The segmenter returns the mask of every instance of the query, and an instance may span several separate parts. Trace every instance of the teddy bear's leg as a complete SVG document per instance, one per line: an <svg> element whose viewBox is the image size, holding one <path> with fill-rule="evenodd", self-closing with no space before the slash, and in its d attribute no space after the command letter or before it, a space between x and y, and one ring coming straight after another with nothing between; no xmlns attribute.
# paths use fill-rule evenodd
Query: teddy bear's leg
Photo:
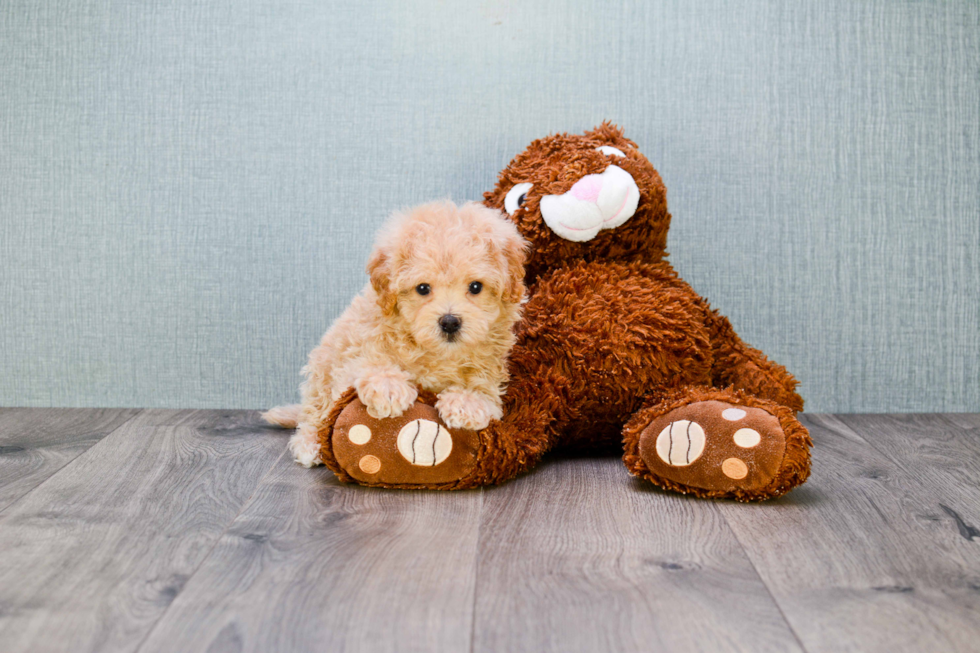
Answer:
<svg viewBox="0 0 980 653"><path fill-rule="evenodd" d="M810 436L791 408L737 389L721 389L699 386L685 386L655 398L646 406L633 415L624 428L624 462L631 473L666 489L710 498L732 498L743 501L758 500L780 496L806 480L810 470Z"/></svg>
<svg viewBox="0 0 980 653"><path fill-rule="evenodd" d="M727 318L709 309L707 325L709 329L714 362L712 366L712 384L715 388L732 386L737 389L744 390L760 398L767 399L796 411L803 411L803 400L795 390L798 384L797 380L782 366L770 360L760 351L745 344L734 330Z"/></svg>
<svg viewBox="0 0 980 653"><path fill-rule="evenodd" d="M437 396L423 390L415 404L397 418L375 419L369 415L354 390L349 390L335 404L318 432L321 461L343 481L381 487L427 489L463 489L504 482L533 466L548 448L545 433L551 418L541 409L512 407L502 421L492 421L488 427L479 432L462 429L451 429L441 419L435 407Z"/></svg>

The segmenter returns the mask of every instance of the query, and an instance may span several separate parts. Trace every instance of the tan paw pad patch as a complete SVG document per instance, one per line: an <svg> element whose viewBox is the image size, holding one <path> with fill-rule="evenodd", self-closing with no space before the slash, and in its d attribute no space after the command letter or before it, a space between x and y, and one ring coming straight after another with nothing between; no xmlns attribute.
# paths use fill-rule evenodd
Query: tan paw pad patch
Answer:
<svg viewBox="0 0 980 653"><path fill-rule="evenodd" d="M732 479L739 480L745 478L748 473L748 469L746 465L742 460L735 458L729 458L724 461L722 465L722 472L728 477Z"/></svg>
<svg viewBox="0 0 980 653"><path fill-rule="evenodd" d="M747 428L742 428L735 432L733 436L733 440L737 446L744 448L751 448L757 446L761 441L761 436L759 432L753 429Z"/></svg>
<svg viewBox="0 0 980 653"><path fill-rule="evenodd" d="M738 408L730 408L723 410L721 414L724 419L730 421L738 421L742 419L747 415L746 411Z"/></svg>
<svg viewBox="0 0 980 653"><path fill-rule="evenodd" d="M361 470L367 474L376 474L381 468L381 462L376 456L370 455L366 455L361 458L358 465Z"/></svg>
<svg viewBox="0 0 980 653"><path fill-rule="evenodd" d="M351 442L356 445L363 445L370 441L372 435L370 428L362 424L358 424L353 426L352 426L348 433L348 437Z"/></svg>

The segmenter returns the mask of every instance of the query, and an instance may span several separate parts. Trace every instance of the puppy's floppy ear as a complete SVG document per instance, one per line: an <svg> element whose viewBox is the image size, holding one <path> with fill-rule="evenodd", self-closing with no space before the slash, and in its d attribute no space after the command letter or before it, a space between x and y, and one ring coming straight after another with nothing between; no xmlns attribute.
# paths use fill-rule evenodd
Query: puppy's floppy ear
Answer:
<svg viewBox="0 0 980 653"><path fill-rule="evenodd" d="M384 248L378 247L370 256L367 266L367 271L370 277L370 282L378 297L378 303L385 315L393 315L396 305L397 297L390 287L390 257Z"/></svg>
<svg viewBox="0 0 980 653"><path fill-rule="evenodd" d="M526 290L524 282L525 272L525 264L529 245L514 228L514 234L508 234L503 243L503 254L505 258L507 267L507 278L503 295L504 300L513 303L518 303L523 300Z"/></svg>

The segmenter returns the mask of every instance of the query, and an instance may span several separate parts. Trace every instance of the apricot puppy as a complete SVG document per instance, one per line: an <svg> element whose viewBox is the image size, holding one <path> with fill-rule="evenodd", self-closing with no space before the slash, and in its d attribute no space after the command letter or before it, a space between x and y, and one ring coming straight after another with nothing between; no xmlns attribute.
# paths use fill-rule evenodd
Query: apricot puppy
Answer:
<svg viewBox="0 0 980 653"><path fill-rule="evenodd" d="M507 382L507 357L515 339L513 328L519 317L525 290L523 282L526 244L514 225L502 213L473 202L459 206L444 200L394 214L379 233L367 269L371 280L326 333L303 369L302 405L277 407L262 416L271 423L298 429L288 444L297 462L309 467L320 463L318 433L335 401L352 386L373 418L398 417L414 403L420 388L436 393L439 416L451 428L480 430L502 416L501 395Z"/></svg>

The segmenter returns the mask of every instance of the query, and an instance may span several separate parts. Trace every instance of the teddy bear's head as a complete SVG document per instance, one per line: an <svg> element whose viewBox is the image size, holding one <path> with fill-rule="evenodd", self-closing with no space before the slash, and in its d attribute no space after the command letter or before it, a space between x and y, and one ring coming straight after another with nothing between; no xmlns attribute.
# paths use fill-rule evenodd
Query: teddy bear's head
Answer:
<svg viewBox="0 0 980 653"><path fill-rule="evenodd" d="M666 201L666 190L658 173L633 142L624 137L622 129L609 123L605 123L583 135L558 134L534 141L501 172L495 189L485 194L485 205L505 211L532 246L526 269L528 282L533 281L540 273L578 259L658 259L664 255L670 219Z"/></svg>

